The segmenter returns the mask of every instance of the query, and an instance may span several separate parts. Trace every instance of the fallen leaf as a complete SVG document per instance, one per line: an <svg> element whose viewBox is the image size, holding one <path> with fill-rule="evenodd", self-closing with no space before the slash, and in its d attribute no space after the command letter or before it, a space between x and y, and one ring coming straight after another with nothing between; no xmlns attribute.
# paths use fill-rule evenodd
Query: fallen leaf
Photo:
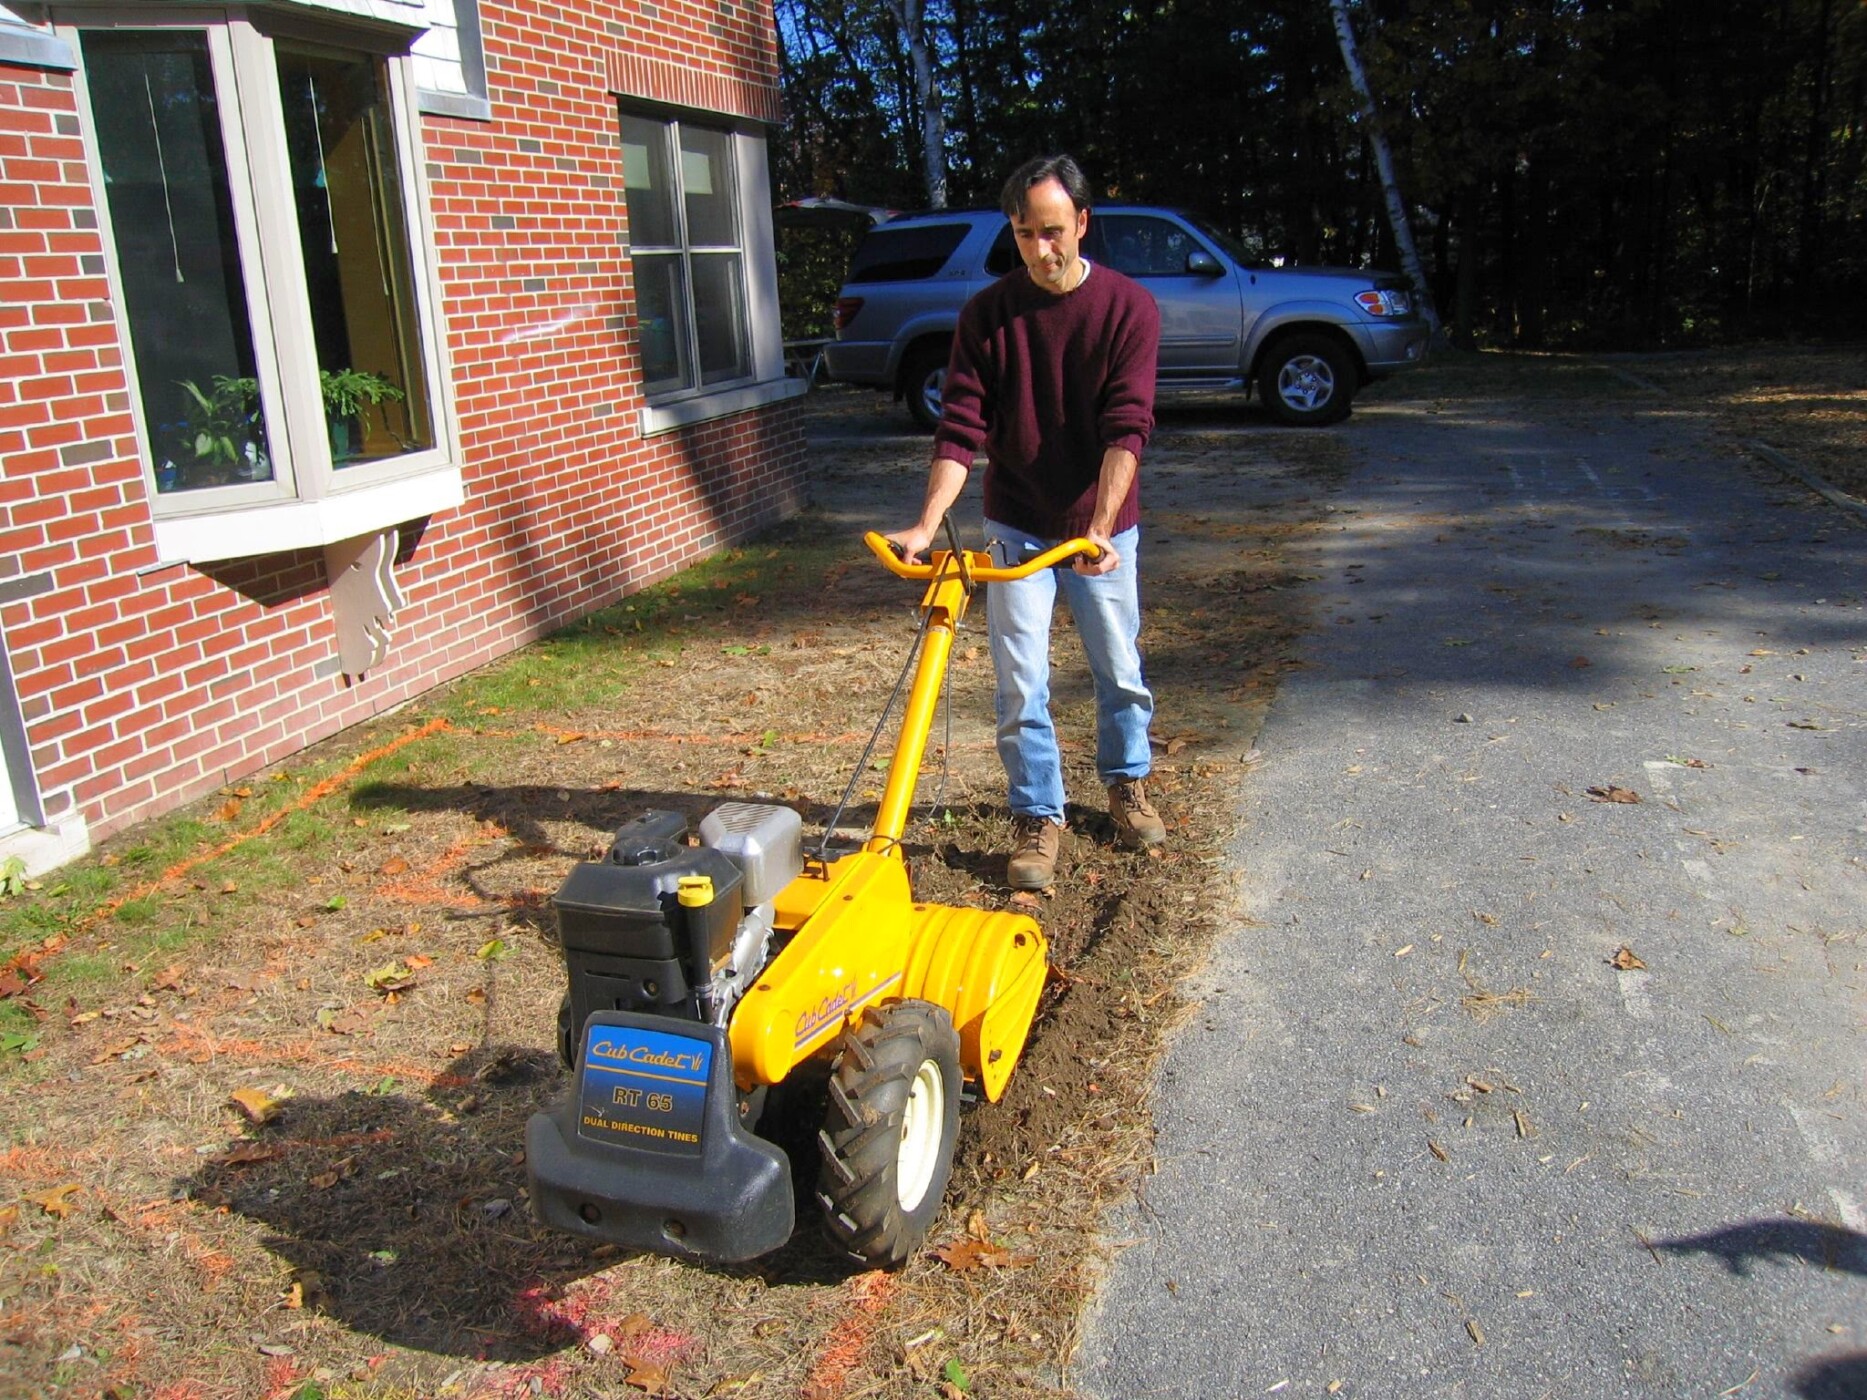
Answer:
<svg viewBox="0 0 1867 1400"><path fill-rule="evenodd" d="M417 970L430 966L435 960L431 957L415 954L410 954L404 960L410 969Z"/></svg>
<svg viewBox="0 0 1867 1400"><path fill-rule="evenodd" d="M652 1395L661 1395L665 1393L668 1378L666 1368L645 1362L635 1357L624 1357L625 1363L631 1367L629 1373L625 1378L625 1383Z"/></svg>
<svg viewBox="0 0 1867 1400"><path fill-rule="evenodd" d="M1592 800L1605 803L1636 804L1643 802L1641 796L1635 791L1611 784L1588 787L1586 793Z"/></svg>
<svg viewBox="0 0 1867 1400"><path fill-rule="evenodd" d="M723 1377L712 1386L706 1394L710 1397L736 1394L763 1378L764 1372L755 1370L743 1376L733 1376Z"/></svg>
<svg viewBox="0 0 1867 1400"><path fill-rule="evenodd" d="M1592 666L1590 659L1585 656L1577 655L1569 662L1569 666L1574 669L1584 669Z"/></svg>
<svg viewBox="0 0 1867 1400"><path fill-rule="evenodd" d="M634 1312L625 1317L615 1330L616 1334L624 1341L632 1340L654 1329L655 1323L646 1313Z"/></svg>
<svg viewBox="0 0 1867 1400"><path fill-rule="evenodd" d="M27 1195L22 1198L26 1203L38 1205L44 1213L62 1220L74 1213L76 1208L70 1198L83 1189L81 1183L70 1183L39 1193Z"/></svg>
<svg viewBox="0 0 1867 1400"><path fill-rule="evenodd" d="M97 1053L89 1062L93 1065L102 1064L137 1048L141 1043L140 1037L133 1037L126 1040L114 1042Z"/></svg>
<svg viewBox="0 0 1867 1400"><path fill-rule="evenodd" d="M1610 964L1620 970L1644 970L1647 966L1628 946L1621 946L1610 959Z"/></svg>
<svg viewBox="0 0 1867 1400"><path fill-rule="evenodd" d="M262 1089L247 1088L234 1091L229 1096L230 1100L249 1121L257 1125L271 1122L279 1116L283 1108L282 1101Z"/></svg>
<svg viewBox="0 0 1867 1400"><path fill-rule="evenodd" d="M1465 1326L1474 1343L1481 1347L1485 1344L1486 1338L1483 1330L1476 1320L1467 1320Z"/></svg>
<svg viewBox="0 0 1867 1400"><path fill-rule="evenodd" d="M181 990L183 973L183 966L178 964L166 969L157 975L151 984L152 990Z"/></svg>
<svg viewBox="0 0 1867 1400"><path fill-rule="evenodd" d="M964 1272L981 1267L992 1268L1025 1268L1035 1260L1033 1255L1014 1256L1006 1249L983 1240L969 1239L950 1244L932 1251L955 1272Z"/></svg>
<svg viewBox="0 0 1867 1400"><path fill-rule="evenodd" d="M355 1011L348 1011L335 1007L325 1007L318 1010L317 1017L319 1025L328 1032L339 1035L355 1035L367 1027L367 1017Z"/></svg>
<svg viewBox="0 0 1867 1400"><path fill-rule="evenodd" d="M977 1241L984 1242L989 1242L991 1237L987 1220L983 1211L974 1209L968 1218L966 1228L968 1236Z"/></svg>
<svg viewBox="0 0 1867 1400"><path fill-rule="evenodd" d="M407 871L409 867L408 861L400 857L394 857L380 865L380 873L385 876L393 877Z"/></svg>
<svg viewBox="0 0 1867 1400"><path fill-rule="evenodd" d="M214 820L224 824L229 824L236 820L240 814L243 805L241 801L234 799L225 803L215 813Z"/></svg>
<svg viewBox="0 0 1867 1400"><path fill-rule="evenodd" d="M15 1204L0 1208L0 1238L4 1237L17 1224L20 1217L19 1207Z"/></svg>
<svg viewBox="0 0 1867 1400"><path fill-rule="evenodd" d="M1427 1144L1430 1152L1438 1161L1445 1162L1449 1160L1449 1155L1445 1149L1435 1141L1429 1139Z"/></svg>
<svg viewBox="0 0 1867 1400"><path fill-rule="evenodd" d="M386 995L405 990L414 985L416 980L410 970L401 961L377 967L366 974L364 979L367 986Z"/></svg>
<svg viewBox="0 0 1867 1400"><path fill-rule="evenodd" d="M228 1151L213 1159L216 1164L233 1167L252 1165L276 1159L284 1155L283 1148L267 1146L257 1143L239 1143Z"/></svg>

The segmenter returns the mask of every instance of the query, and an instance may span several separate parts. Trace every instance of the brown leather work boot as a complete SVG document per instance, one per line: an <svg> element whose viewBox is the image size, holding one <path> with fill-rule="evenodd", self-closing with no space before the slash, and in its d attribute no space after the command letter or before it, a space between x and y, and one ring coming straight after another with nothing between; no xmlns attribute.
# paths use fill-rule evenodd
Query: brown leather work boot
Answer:
<svg viewBox="0 0 1867 1400"><path fill-rule="evenodd" d="M1116 783L1108 787L1109 808L1118 836L1124 844L1138 848L1158 846L1164 843L1167 832L1160 815L1146 796L1142 780L1136 779Z"/></svg>
<svg viewBox="0 0 1867 1400"><path fill-rule="evenodd" d="M1014 819L1013 848L1007 864L1007 882L1011 888L1019 890L1041 890L1054 884L1057 858L1059 853L1061 825L1045 818L1017 815Z"/></svg>

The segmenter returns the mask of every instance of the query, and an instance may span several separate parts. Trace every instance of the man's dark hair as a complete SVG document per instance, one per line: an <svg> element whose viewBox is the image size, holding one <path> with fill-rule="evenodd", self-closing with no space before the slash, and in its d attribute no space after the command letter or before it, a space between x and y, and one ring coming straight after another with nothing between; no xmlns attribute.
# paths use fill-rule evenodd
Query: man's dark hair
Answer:
<svg viewBox="0 0 1867 1400"><path fill-rule="evenodd" d="M1053 178L1061 185L1078 212L1091 208L1091 198L1088 184L1080 168L1071 156L1064 153L1033 158L1019 167L1006 182L1001 193L1001 208L1007 218L1014 220L1026 213L1028 190Z"/></svg>

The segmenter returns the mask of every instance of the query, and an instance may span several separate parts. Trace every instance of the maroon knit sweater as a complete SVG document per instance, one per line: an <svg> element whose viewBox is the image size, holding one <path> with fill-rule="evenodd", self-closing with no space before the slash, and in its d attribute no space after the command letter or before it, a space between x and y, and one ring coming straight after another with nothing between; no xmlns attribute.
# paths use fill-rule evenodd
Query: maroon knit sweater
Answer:
<svg viewBox="0 0 1867 1400"><path fill-rule="evenodd" d="M1059 296L1037 286L1021 265L973 297L962 311L943 388L943 416L932 454L971 467L982 448L989 462L984 480L985 515L991 519L1046 539L1067 539L1084 533L1094 513L1100 467L1105 449L1118 446L1140 456L1152 430L1160 317L1152 296L1135 282L1099 263L1075 290ZM1138 524L1138 472L1109 534Z"/></svg>

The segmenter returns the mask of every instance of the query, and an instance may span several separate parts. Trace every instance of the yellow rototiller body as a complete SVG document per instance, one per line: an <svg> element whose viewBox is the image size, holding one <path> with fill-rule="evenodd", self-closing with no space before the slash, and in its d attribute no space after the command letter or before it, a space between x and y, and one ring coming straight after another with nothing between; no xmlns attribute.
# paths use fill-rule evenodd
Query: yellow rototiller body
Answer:
<svg viewBox="0 0 1867 1400"><path fill-rule="evenodd" d="M530 1119L527 1150L533 1208L546 1224L636 1248L719 1261L750 1259L784 1244L795 1226L791 1162L774 1138L795 1139L799 1112L819 1113L817 1195L831 1239L868 1266L895 1267L917 1251L938 1211L951 1169L963 1077L997 1102L1022 1052L1046 977L1046 943L1037 922L1021 914L916 903L901 843L955 635L977 584L1019 579L1096 550L1076 539L1013 568L996 567L988 554L952 547L917 565L903 564L880 534L865 541L888 570L924 582L918 662L872 835L860 848L833 858L827 841L807 855L799 815L789 807L733 802L710 811L691 846L683 815L651 810L619 829L605 858L575 866L554 897L569 986L560 1017L560 1052L575 1074L562 1104ZM812 1077L824 1081L822 1096L768 1092Z"/></svg>

